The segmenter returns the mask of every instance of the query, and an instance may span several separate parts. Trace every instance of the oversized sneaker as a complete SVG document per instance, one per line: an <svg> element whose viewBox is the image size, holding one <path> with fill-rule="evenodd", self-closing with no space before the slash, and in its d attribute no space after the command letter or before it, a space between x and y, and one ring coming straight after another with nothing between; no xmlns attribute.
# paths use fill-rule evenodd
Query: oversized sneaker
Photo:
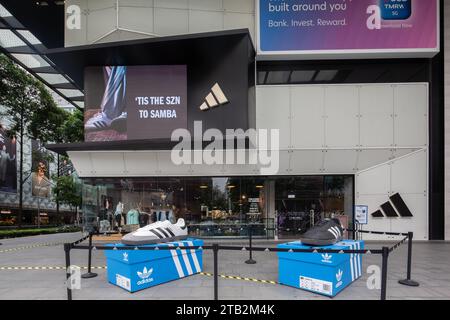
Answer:
<svg viewBox="0 0 450 320"><path fill-rule="evenodd" d="M160 243L165 242L169 242L177 240L182 240L186 238L188 234L186 224L184 219L179 218L177 223L173 224L168 220L161 222L159 221L142 228L141 228L136 231L126 235L122 239L122 243L128 245L139 245Z"/></svg>

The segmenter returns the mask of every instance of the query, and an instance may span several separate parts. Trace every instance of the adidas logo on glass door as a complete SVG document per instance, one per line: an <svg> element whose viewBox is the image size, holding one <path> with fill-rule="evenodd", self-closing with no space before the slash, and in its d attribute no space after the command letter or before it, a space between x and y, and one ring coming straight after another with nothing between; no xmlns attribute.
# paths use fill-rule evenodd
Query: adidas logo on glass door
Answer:
<svg viewBox="0 0 450 320"><path fill-rule="evenodd" d="M211 89L211 92L206 96L205 100L200 107L201 112L202 111L206 111L213 108L229 103L229 101L221 88L217 82Z"/></svg>

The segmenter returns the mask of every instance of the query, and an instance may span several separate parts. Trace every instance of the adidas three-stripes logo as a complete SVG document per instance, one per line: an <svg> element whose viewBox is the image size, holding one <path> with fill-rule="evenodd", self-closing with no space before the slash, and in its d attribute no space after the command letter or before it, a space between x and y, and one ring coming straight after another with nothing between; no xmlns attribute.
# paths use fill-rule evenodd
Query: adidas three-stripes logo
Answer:
<svg viewBox="0 0 450 320"><path fill-rule="evenodd" d="M329 232L337 239L339 239L342 235L341 230L337 227L335 226L330 228L329 227L328 232Z"/></svg>
<svg viewBox="0 0 450 320"><path fill-rule="evenodd" d="M101 129L109 127L109 126L106 122L102 121L98 121L93 124L96 128Z"/></svg>
<svg viewBox="0 0 450 320"><path fill-rule="evenodd" d="M200 105L200 110L202 111L206 111L212 108L218 107L218 106L227 104L229 101L222 90L218 83L217 83L211 88L211 92L206 96L205 100L201 106Z"/></svg>
<svg viewBox="0 0 450 320"><path fill-rule="evenodd" d="M160 239L170 238L171 237L175 237L175 235L171 229L169 227L165 228L158 227L158 228L148 230L151 232L155 235Z"/></svg>

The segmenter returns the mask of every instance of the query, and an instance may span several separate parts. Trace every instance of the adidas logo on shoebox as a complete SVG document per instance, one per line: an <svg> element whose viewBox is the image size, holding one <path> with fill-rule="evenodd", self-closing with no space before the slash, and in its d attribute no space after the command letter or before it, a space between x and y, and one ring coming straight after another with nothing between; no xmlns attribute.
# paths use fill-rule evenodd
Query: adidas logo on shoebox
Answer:
<svg viewBox="0 0 450 320"><path fill-rule="evenodd" d="M146 267L145 266L142 272L138 271L137 274L138 276L141 280L137 282L137 285L141 285L153 282L154 279L149 277L151 276L153 272L153 268L149 270L148 271Z"/></svg>
<svg viewBox="0 0 450 320"><path fill-rule="evenodd" d="M332 255L330 255L326 253L327 254L322 254L322 262L325 263L332 263Z"/></svg>
<svg viewBox="0 0 450 320"><path fill-rule="evenodd" d="M206 111L213 108L229 103L228 99L225 95L223 91L218 83L217 83L211 88L211 92L206 96L205 100L200 107L201 112L202 111Z"/></svg>
<svg viewBox="0 0 450 320"><path fill-rule="evenodd" d="M336 275L337 284L336 282L336 288L340 288L338 287L342 286L343 282L342 281L343 271L339 269L337 274Z"/></svg>

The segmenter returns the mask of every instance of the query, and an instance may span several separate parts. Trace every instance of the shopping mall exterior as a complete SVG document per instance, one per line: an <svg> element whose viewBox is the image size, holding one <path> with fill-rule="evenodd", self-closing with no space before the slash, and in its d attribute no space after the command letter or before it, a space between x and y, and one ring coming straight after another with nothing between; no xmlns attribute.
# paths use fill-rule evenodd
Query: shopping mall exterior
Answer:
<svg viewBox="0 0 450 320"><path fill-rule="evenodd" d="M266 0L77 1L69 0L62 7L51 2L48 6L36 5L36 0L19 6L13 1L0 1L3 6L48 48L36 48L50 65L26 66L31 72L40 74L50 87L56 87L45 74L61 73L73 87L65 90L65 97L84 110L87 123L104 105L110 79L126 67L126 78L116 75L128 90L123 94L128 109L126 131L104 130L86 130L86 143L47 146L51 151L68 155L83 183L83 215L86 226L98 226L106 220L113 230L118 210L126 217L121 223L127 224L126 213L139 211L139 225L162 219L185 218L191 234L208 237L238 237L247 235L246 225L255 224L255 235L267 237L295 237L316 221L325 217L339 217L345 226L352 227L358 217L362 229L401 232L413 231L417 240L442 240L450 236L445 206L444 75L444 2L412 0L400 12L379 8L377 0L365 0L347 4L345 10L321 13L330 4L340 4L344 1L333 1L314 7L319 1L287 1L297 11L295 16ZM174 129L183 128L194 137L197 122L202 123L202 133L210 129L225 133L227 129L259 129L278 132L277 170L273 173L257 162L207 164L203 161L184 164L174 163L172 150L179 143L170 139ZM231 144L236 151L243 149L247 159L252 152L261 153L249 137L225 137L216 152ZM173 108L159 106L139 100L143 97L172 97ZM193 139L192 155L203 152L211 142ZM38 23L37 18L48 16L50 11L61 18ZM21 53L8 53L19 62ZM2 19L5 30L15 28ZM141 113L130 111L134 102ZM329 33L330 26L342 29ZM308 2L312 7L298 6Z"/></svg>

